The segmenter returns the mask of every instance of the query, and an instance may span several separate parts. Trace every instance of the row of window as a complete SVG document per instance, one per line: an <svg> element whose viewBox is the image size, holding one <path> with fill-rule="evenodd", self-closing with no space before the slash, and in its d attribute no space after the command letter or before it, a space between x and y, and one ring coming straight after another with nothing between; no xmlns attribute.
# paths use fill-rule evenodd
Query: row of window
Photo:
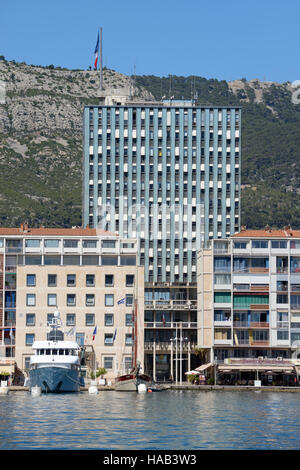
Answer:
<svg viewBox="0 0 300 470"><path fill-rule="evenodd" d="M104 333L104 345L108 346L112 346L114 344L115 338L115 334L113 333ZM33 333L27 333L25 336L25 345L28 346L32 346L35 340L35 334ZM77 342L79 346L84 346L85 342L85 333L76 333L76 342ZM125 334L125 344L126 346L130 346L133 344L132 335L133 334Z"/></svg>
<svg viewBox="0 0 300 470"><path fill-rule="evenodd" d="M107 370L111 370L113 369L114 361L115 358L112 356L104 356L103 359L103 367ZM132 366L132 358L129 356L125 356L124 359L124 369L126 370L130 370ZM25 369L29 369L30 363L30 356L29 356L25 358Z"/></svg>
<svg viewBox="0 0 300 470"><path fill-rule="evenodd" d="M114 326L114 313L104 313L104 326ZM26 325L31 327L36 325L36 314L32 313L26 313ZM87 313L85 316L85 326L95 326L95 313ZM66 326L76 326L76 313L71 313L66 315ZM125 315L125 326L130 327L133 325L133 318L131 313ZM55 315L51 313L52 314L47 314L47 322L50 323Z"/></svg>
<svg viewBox="0 0 300 470"><path fill-rule="evenodd" d="M61 241L60 239L43 239L45 240L37 239L25 239L25 248L39 248L44 240L44 248L59 248ZM6 246L12 248L22 248L23 244L23 239L6 239ZM76 239L63 239L63 246L66 248L78 248L80 240ZM82 240L82 248L97 248L98 240L94 239L90 239L88 240ZM116 240L101 240L101 244L102 248L115 248L116 244ZM2 237L0 240L0 248L4 247L4 240Z"/></svg>
<svg viewBox="0 0 300 470"><path fill-rule="evenodd" d="M267 249L269 246L269 240L252 240L251 244L252 248ZM271 248L278 249L286 249L288 246L288 241L286 240L271 240ZM234 248L239 249L245 249L249 246L248 245L249 242L245 241L235 241L234 244ZM292 240L294 241L290 241L290 248L293 249L300 249L300 240Z"/></svg>
<svg viewBox="0 0 300 470"><path fill-rule="evenodd" d="M28 293L26 295L26 306L31 307L36 306L36 294ZM125 294L124 300L119 298L118 303L125 303L125 307L129 307L133 305L133 294ZM55 307L57 306L57 294L53 293L47 295L47 305ZM114 294L104 294L104 305L109 307L114 306ZM76 306L76 294L66 294L66 306ZM86 294L85 299L85 306L95 306L95 294Z"/></svg>
<svg viewBox="0 0 300 470"><path fill-rule="evenodd" d="M27 287L36 287L36 274L27 274L26 283ZM66 279L66 284L68 287L72 287L76 286L76 274L67 274ZM48 287L57 287L57 274L48 274ZM105 274L105 287L114 287L114 274ZM95 286L95 274L86 274L86 286L91 287ZM130 274L126 274L125 283L126 287L134 287L134 275Z"/></svg>

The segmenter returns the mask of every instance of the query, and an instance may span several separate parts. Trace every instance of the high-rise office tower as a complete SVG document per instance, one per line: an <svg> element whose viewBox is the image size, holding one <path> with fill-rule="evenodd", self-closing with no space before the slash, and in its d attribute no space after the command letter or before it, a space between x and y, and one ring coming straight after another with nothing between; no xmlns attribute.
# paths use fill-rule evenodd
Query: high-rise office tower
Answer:
<svg viewBox="0 0 300 470"><path fill-rule="evenodd" d="M120 97L109 98L101 105L84 107L84 141L83 224L116 232L122 237L138 238L139 247L139 263L145 266L145 321L152 325L152 329L145 330L145 343L155 344L168 343L171 349L176 323L185 322L188 326L183 333L190 351L193 344L197 344L196 265L196 254L205 240L229 236L240 229L240 137L241 115L240 108L195 106L191 101L131 102ZM153 372L158 371L153 347ZM191 358L189 354L184 369L190 362ZM175 372L171 364L167 371ZM160 320L162 330L156 328Z"/></svg>

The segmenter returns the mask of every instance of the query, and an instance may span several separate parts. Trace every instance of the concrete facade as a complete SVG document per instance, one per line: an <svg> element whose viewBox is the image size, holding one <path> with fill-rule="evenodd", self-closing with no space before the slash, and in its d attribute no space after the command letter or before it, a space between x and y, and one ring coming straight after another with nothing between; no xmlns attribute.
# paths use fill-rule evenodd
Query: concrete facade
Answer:
<svg viewBox="0 0 300 470"><path fill-rule="evenodd" d="M83 347L92 349L95 353L97 368L104 367L108 370L107 378L111 378L131 368L133 332L132 318L134 298L137 302L137 358L144 367L144 268L136 265L137 248L135 239L122 240L116 235L91 229L78 229L32 229L25 232L16 229L12 235L9 230L0 229L0 255L2 260L0 292L3 307L0 312L1 351L3 356L15 358L18 368L23 370L27 368L33 340L46 340L47 324L56 309L60 311L65 333L74 329L73 335L65 337L75 340ZM97 332L93 341L93 333L96 326ZM123 303L117 304L120 299L124 299Z"/></svg>

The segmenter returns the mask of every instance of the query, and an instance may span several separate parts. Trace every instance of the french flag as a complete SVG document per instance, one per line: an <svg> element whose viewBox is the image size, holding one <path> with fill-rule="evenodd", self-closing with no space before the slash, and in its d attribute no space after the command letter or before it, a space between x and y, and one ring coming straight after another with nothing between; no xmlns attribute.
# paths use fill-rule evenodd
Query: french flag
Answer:
<svg viewBox="0 0 300 470"><path fill-rule="evenodd" d="M95 58L94 65L95 71L97 68L98 57L99 49L99 30L98 33L97 41L94 53L95 53Z"/></svg>
<svg viewBox="0 0 300 470"><path fill-rule="evenodd" d="M96 326L93 332L93 336L92 339L94 342L95 338L97 331L97 326Z"/></svg>

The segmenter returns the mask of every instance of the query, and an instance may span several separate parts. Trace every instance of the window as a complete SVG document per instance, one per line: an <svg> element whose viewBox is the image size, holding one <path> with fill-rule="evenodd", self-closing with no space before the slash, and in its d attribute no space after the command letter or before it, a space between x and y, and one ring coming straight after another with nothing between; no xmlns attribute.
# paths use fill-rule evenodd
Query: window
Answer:
<svg viewBox="0 0 300 470"><path fill-rule="evenodd" d="M272 248L279 248L286 249L287 247L287 241L283 240L284 241L277 240L273 240L271 243Z"/></svg>
<svg viewBox="0 0 300 470"><path fill-rule="evenodd" d="M114 275L110 274L106 274L105 277L105 286L113 286L114 284Z"/></svg>
<svg viewBox="0 0 300 470"><path fill-rule="evenodd" d="M115 248L115 242L116 244L115 240L102 240L102 248Z"/></svg>
<svg viewBox="0 0 300 470"><path fill-rule="evenodd" d="M287 304L288 302L288 295L284 294L277 294L277 304Z"/></svg>
<svg viewBox="0 0 300 470"><path fill-rule="evenodd" d="M83 240L82 242L83 248L97 248L97 240Z"/></svg>
<svg viewBox="0 0 300 470"><path fill-rule="evenodd" d="M4 246L4 239L2 238L0 238L0 248L3 248Z"/></svg>
<svg viewBox="0 0 300 470"><path fill-rule="evenodd" d="M35 314L26 314L26 326L35 326Z"/></svg>
<svg viewBox="0 0 300 470"><path fill-rule="evenodd" d="M214 260L214 271L217 272L230 272L231 268L231 261L230 257L215 257Z"/></svg>
<svg viewBox="0 0 300 470"><path fill-rule="evenodd" d="M132 334L126 334L125 337L125 344L128 345L132 345Z"/></svg>
<svg viewBox="0 0 300 470"><path fill-rule="evenodd" d="M113 368L113 357L104 357L103 360L103 367L108 370L114 369Z"/></svg>
<svg viewBox="0 0 300 470"><path fill-rule="evenodd" d="M57 305L57 301L56 294L48 294L48 306L55 306Z"/></svg>
<svg viewBox="0 0 300 470"><path fill-rule="evenodd" d="M133 304L133 294L126 294L126 304L127 308L128 306L132 306Z"/></svg>
<svg viewBox="0 0 300 470"><path fill-rule="evenodd" d="M86 314L86 318L85 322L86 326L94 326L95 324L95 314Z"/></svg>
<svg viewBox="0 0 300 470"><path fill-rule="evenodd" d="M95 304L95 295L93 294L86 294L86 306L94 306Z"/></svg>
<svg viewBox="0 0 300 470"><path fill-rule="evenodd" d="M85 334L83 333L76 333L76 341L79 346L84 346L84 340Z"/></svg>
<svg viewBox="0 0 300 470"><path fill-rule="evenodd" d="M36 302L36 298L35 294L27 294L26 299L26 305L29 306L35 306Z"/></svg>
<svg viewBox="0 0 300 470"><path fill-rule="evenodd" d="M300 240L294 240L292 241L291 239L290 244L290 248L293 249L300 249Z"/></svg>
<svg viewBox="0 0 300 470"><path fill-rule="evenodd" d="M78 246L78 240L69 239L65 239L64 242L64 247L67 248L77 248Z"/></svg>
<svg viewBox="0 0 300 470"><path fill-rule="evenodd" d="M33 342L34 342L35 336L33 333L28 333L27 335L26 333L26 338L25 342L26 346L32 346Z"/></svg>
<svg viewBox="0 0 300 470"><path fill-rule="evenodd" d="M67 274L67 286L72 286L70 287L76 286L76 275L74 274Z"/></svg>
<svg viewBox="0 0 300 470"><path fill-rule="evenodd" d="M107 345L113 345L113 335L112 333L108 333L104 335L104 344Z"/></svg>
<svg viewBox="0 0 300 470"><path fill-rule="evenodd" d="M66 317L66 325L69 326L75 326L76 324L76 315L74 314L67 314Z"/></svg>
<svg viewBox="0 0 300 470"><path fill-rule="evenodd" d="M133 324L133 318L132 314L126 314L125 317L125 326L131 327Z"/></svg>
<svg viewBox="0 0 300 470"><path fill-rule="evenodd" d="M110 266L113 266L118 265L118 256L102 256L101 259L101 263L104 267L104 265Z"/></svg>
<svg viewBox="0 0 300 470"><path fill-rule="evenodd" d="M127 372L127 370L129 371L132 367L132 358L129 356L128 356L124 358L124 367Z"/></svg>
<svg viewBox="0 0 300 470"><path fill-rule="evenodd" d="M57 284L57 275L55 274L48 274L48 287L55 287Z"/></svg>
<svg viewBox="0 0 300 470"><path fill-rule="evenodd" d="M25 256L25 265L41 265L42 263L42 258L41 256L37 256L32 255L28 256Z"/></svg>
<svg viewBox="0 0 300 470"><path fill-rule="evenodd" d="M67 294L67 306L75 306L76 304L76 294Z"/></svg>
<svg viewBox="0 0 300 470"><path fill-rule="evenodd" d="M105 294L105 306L113 306L114 304L114 295L112 294Z"/></svg>
<svg viewBox="0 0 300 470"><path fill-rule="evenodd" d="M242 242L238 241L240 242L234 242L234 248L237 249L246 249L247 247L247 242Z"/></svg>
<svg viewBox="0 0 300 470"><path fill-rule="evenodd" d="M25 240L25 246L28 248L39 248L40 246L40 240L32 239L29 239Z"/></svg>
<svg viewBox="0 0 300 470"><path fill-rule="evenodd" d="M54 319L54 315L52 312L51 314L47 314L47 324L52 323L53 317Z"/></svg>
<svg viewBox="0 0 300 470"><path fill-rule="evenodd" d="M260 249L264 248L268 248L268 240L252 240L252 248L260 248Z"/></svg>
<svg viewBox="0 0 300 470"><path fill-rule="evenodd" d="M230 284L231 282L231 275L229 274L215 274L214 279L215 284L219 285L224 284Z"/></svg>
<svg viewBox="0 0 300 470"><path fill-rule="evenodd" d="M80 265L80 256L78 255L65 255L67 256L63 256L63 265Z"/></svg>
<svg viewBox="0 0 300 470"><path fill-rule="evenodd" d="M86 265L91 266L98 266L99 264L99 256L97 255L83 255L82 258L82 265L84 266Z"/></svg>
<svg viewBox="0 0 300 470"><path fill-rule="evenodd" d="M230 303L231 301L231 293L229 292L215 292L214 295L214 302L217 303Z"/></svg>
<svg viewBox="0 0 300 470"><path fill-rule="evenodd" d="M59 248L59 244L60 240L56 239L46 239L45 241L44 239L44 244L45 248Z"/></svg>
<svg viewBox="0 0 300 470"><path fill-rule="evenodd" d="M287 330L278 330L277 333L277 340L289 340L289 331Z"/></svg>
<svg viewBox="0 0 300 470"><path fill-rule="evenodd" d="M134 275L130 274L126 274L126 287L130 287L134 286Z"/></svg>
<svg viewBox="0 0 300 470"><path fill-rule="evenodd" d="M136 265L136 256L121 256L121 263L119 264L124 265L134 265L132 266Z"/></svg>
<svg viewBox="0 0 300 470"><path fill-rule="evenodd" d="M114 322L114 315L112 314L105 314L104 318L104 322L105 326L113 326Z"/></svg>
<svg viewBox="0 0 300 470"><path fill-rule="evenodd" d="M27 274L27 286L35 286L36 284L36 275L34 274Z"/></svg>
<svg viewBox="0 0 300 470"><path fill-rule="evenodd" d="M61 265L61 256L59 255L45 255L44 258L44 265Z"/></svg>
<svg viewBox="0 0 300 470"><path fill-rule="evenodd" d="M86 277L86 286L94 286L95 284L95 275L93 274L87 274Z"/></svg>

